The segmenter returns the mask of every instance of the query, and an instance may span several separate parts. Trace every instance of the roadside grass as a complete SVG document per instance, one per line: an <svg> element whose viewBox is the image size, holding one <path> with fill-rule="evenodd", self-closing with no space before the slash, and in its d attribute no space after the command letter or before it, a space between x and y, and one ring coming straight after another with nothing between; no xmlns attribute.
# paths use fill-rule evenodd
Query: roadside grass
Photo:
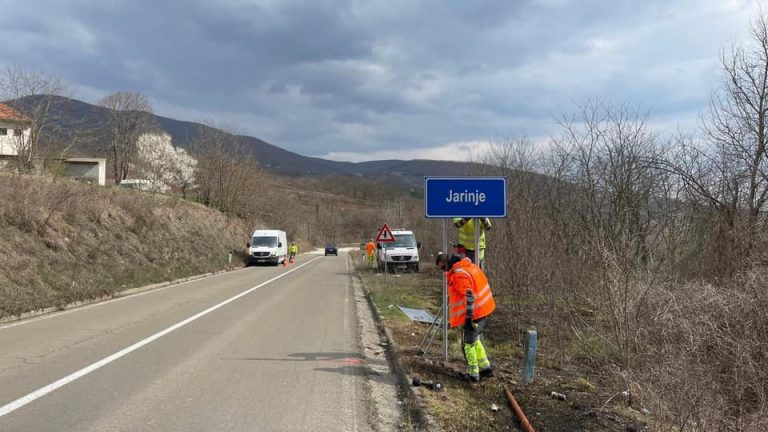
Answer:
<svg viewBox="0 0 768 432"><path fill-rule="evenodd" d="M358 263L358 273L379 310L385 325L391 330L397 346L399 359L409 376L443 383L444 391L436 392L423 388L415 389L421 404L428 414L446 431L518 431L518 425L503 393L505 385L513 393L537 431L611 431L642 430L643 419L618 408L601 409L610 395L610 386L605 384L599 369L589 367L593 360L612 356L610 350L598 339L587 334L568 345L565 360L550 346L549 331L553 321L543 312L545 301L540 298L514 299L507 296L499 296L497 311L490 319L483 339L494 367L495 377L474 387L462 381L459 376L464 369L460 330L449 331L449 362L443 362L441 350L442 343L441 332L437 336L426 359L418 349L429 325L411 322L395 305L428 309L434 315L440 307L442 283L439 270L426 268L417 274L387 275L386 282L384 276L371 269L361 268ZM522 385L521 380L524 352L521 335L524 329L516 328L510 310L526 314L522 322L536 322L540 334L535 382L529 385ZM566 401L551 398L551 391L568 395ZM500 409L492 412L492 405Z"/></svg>
<svg viewBox="0 0 768 432"><path fill-rule="evenodd" d="M406 307L431 309L431 313L437 313L437 309L433 307L439 302L439 286L436 296L429 285L429 281L419 277L415 274L390 274L386 275L366 270L366 282L383 318L407 323L408 319L396 306L408 306Z"/></svg>

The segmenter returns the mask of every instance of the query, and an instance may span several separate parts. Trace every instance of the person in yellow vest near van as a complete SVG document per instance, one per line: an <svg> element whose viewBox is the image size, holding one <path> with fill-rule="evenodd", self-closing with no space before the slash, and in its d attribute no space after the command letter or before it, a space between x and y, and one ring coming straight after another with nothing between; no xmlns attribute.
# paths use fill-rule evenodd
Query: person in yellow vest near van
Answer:
<svg viewBox="0 0 768 432"><path fill-rule="evenodd" d="M479 383L481 378L488 378L494 376L490 361L480 338L488 317L495 309L495 302L486 276L480 267L472 263L469 259L440 253L436 259L436 264L441 271L447 272L449 311L449 321L451 328L463 326L463 351L467 366L466 377L470 383Z"/></svg>
<svg viewBox="0 0 768 432"><path fill-rule="evenodd" d="M484 263L484 258L486 243L485 232L491 229L491 223L489 218L480 218L479 256L476 256L475 249L475 218L454 218L453 223L458 229L459 238L458 243L464 246L466 255L472 262L478 265L482 268L485 268Z"/></svg>
<svg viewBox="0 0 768 432"><path fill-rule="evenodd" d="M289 261L291 262L295 262L295 259L298 252L298 248L296 244L292 242L289 248L289 254L290 256Z"/></svg>

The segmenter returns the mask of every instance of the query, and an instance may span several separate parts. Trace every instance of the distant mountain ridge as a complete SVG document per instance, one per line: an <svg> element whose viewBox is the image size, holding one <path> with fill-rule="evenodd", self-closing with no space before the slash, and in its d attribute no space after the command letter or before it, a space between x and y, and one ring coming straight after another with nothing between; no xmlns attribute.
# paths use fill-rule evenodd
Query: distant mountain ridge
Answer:
<svg viewBox="0 0 768 432"><path fill-rule="evenodd" d="M245 148L251 153L261 166L278 173L292 175L350 175L380 177L397 177L404 183L411 185L422 184L424 176L443 176L466 175L471 164L463 162L428 160L385 160L354 163L335 161L301 155L284 149L253 136L239 136ZM57 97L52 107L51 115L61 130L84 130L91 129L106 122L107 109L72 98ZM156 121L160 128L170 134L175 145L189 150L192 141L202 128L211 128L203 124L155 115ZM68 151L73 156L106 157L94 143L85 141L78 142ZM34 102L30 97L12 102L22 110Z"/></svg>

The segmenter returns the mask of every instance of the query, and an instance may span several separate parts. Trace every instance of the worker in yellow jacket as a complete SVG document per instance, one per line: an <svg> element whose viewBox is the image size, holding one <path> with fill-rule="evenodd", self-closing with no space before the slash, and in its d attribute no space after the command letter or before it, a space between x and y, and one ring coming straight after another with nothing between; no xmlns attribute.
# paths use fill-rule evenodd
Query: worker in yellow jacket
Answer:
<svg viewBox="0 0 768 432"><path fill-rule="evenodd" d="M491 229L491 223L489 218L478 218L480 221L479 256L475 252L475 218L466 218L454 218L453 223L458 229L459 238L458 241L466 250L466 257L482 268L485 268L484 263L484 258L486 243L485 232Z"/></svg>
<svg viewBox="0 0 768 432"><path fill-rule="evenodd" d="M298 248L296 244L292 242L289 248L289 254L290 256L289 261L291 262L295 262L296 256L298 252Z"/></svg>

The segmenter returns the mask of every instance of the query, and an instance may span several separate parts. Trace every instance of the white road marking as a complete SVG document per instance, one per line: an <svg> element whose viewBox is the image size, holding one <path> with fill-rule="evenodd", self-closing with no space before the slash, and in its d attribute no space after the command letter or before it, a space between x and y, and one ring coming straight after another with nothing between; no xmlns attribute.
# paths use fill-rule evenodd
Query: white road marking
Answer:
<svg viewBox="0 0 768 432"><path fill-rule="evenodd" d="M128 354L141 348L146 345L216 310L240 298L299 269L320 259L320 256L310 261L266 281L203 311L146 338L126 348L107 357L81 369L54 382L5 405L0 407L0 418L28 404L35 400L52 392Z"/></svg>
<svg viewBox="0 0 768 432"><path fill-rule="evenodd" d="M16 322L12 322L7 324L0 324L0 331L4 329L10 328L23 325L72 313L86 310L108 304L134 298L168 289L174 287L178 287L182 285L198 282L225 275L229 273L220 273L211 275L177 283L171 283L165 286L125 295L115 298L75 307L64 311L48 313L40 316L33 317Z"/></svg>

